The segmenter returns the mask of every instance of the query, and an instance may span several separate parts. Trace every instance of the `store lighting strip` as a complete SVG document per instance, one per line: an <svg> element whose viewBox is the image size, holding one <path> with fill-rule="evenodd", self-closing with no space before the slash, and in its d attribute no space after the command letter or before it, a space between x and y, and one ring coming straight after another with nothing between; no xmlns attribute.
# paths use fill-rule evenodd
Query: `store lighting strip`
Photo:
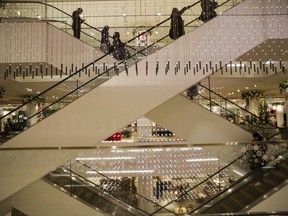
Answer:
<svg viewBox="0 0 288 216"><path fill-rule="evenodd" d="M165 150L168 151L174 150L171 148L165 149L159 148L157 149L130 149L126 151L129 152L148 152L152 151L157 152ZM202 147L189 147L185 148L180 148L181 151L194 150L202 150ZM122 150L111 150L111 152L125 152Z"/></svg>
<svg viewBox="0 0 288 216"><path fill-rule="evenodd" d="M159 148L155 149L157 148L153 149L131 149L126 151L129 152L151 152L149 151L157 152L162 151L165 149Z"/></svg>
<svg viewBox="0 0 288 216"><path fill-rule="evenodd" d="M236 170L234 170L232 171L241 176L243 176L245 175L240 172Z"/></svg>
<svg viewBox="0 0 288 216"><path fill-rule="evenodd" d="M217 161L220 159L216 158L198 158L196 159L188 159L185 161L190 162L200 162L213 161Z"/></svg>
<svg viewBox="0 0 288 216"><path fill-rule="evenodd" d="M83 160L81 161L86 160L128 160L135 159L135 157L85 157L87 158L83 157L85 158L74 158L77 160Z"/></svg>
<svg viewBox="0 0 288 216"><path fill-rule="evenodd" d="M129 173L152 173L155 171L153 170L106 170L102 171L86 171L87 174L95 174L99 173L112 174Z"/></svg>

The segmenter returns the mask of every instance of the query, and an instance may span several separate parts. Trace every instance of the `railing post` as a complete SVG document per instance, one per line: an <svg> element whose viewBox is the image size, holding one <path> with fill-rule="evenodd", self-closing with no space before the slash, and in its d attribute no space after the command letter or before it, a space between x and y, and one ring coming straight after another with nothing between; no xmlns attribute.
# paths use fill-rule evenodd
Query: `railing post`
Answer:
<svg viewBox="0 0 288 216"><path fill-rule="evenodd" d="M71 198L73 195L72 191L73 189L72 182L73 184L72 179L72 165L70 160L69 165L69 167L70 179L69 178L70 184L70 194Z"/></svg>
<svg viewBox="0 0 288 216"><path fill-rule="evenodd" d="M212 109L212 105L211 100L212 102L211 97L211 90L210 92L211 88L210 82L210 78L208 75L208 81L209 95L209 102L210 112Z"/></svg>

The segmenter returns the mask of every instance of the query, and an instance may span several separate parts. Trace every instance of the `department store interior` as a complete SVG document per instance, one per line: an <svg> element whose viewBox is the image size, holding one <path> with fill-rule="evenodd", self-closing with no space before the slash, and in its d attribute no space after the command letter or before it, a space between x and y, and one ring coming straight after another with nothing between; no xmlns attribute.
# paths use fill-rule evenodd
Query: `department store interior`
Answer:
<svg viewBox="0 0 288 216"><path fill-rule="evenodd" d="M204 22L199 19L204 10L200 0L154 1L150 0L66 1L62 0L33 2L27 1L0 1L0 48L0 158L1 185L7 185L0 190L0 216L19 215L23 216L50 215L110 215L125 216L152 215L159 216L204 214L219 215L225 213L233 215L238 213L249 214L260 212L264 215L285 214L288 210L282 201L287 191L288 90L288 44L287 38L288 4L287 0L270 1L236 0L217 0L216 16ZM116 51L106 53L100 50L104 26L109 26L109 39L112 45L114 33L118 31L130 57L123 59L115 58ZM187 7L182 16L186 33L177 39L170 39L171 12L174 7L180 9ZM79 39L73 36L71 13L80 7L84 10L79 16L83 20ZM257 132L262 138L257 140L252 137ZM22 161L10 162L18 157ZM37 191L45 191L46 197ZM31 161L40 162L36 166ZM21 180L16 183L12 178Z"/></svg>

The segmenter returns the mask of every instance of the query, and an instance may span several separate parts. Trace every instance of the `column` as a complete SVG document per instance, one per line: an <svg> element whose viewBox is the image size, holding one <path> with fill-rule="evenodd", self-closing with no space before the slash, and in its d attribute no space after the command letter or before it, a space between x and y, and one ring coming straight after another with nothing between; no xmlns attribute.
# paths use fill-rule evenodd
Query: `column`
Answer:
<svg viewBox="0 0 288 216"><path fill-rule="evenodd" d="M152 122L148 119L144 117L137 119L137 134L139 137L139 139L144 141L147 140L149 141L151 139L152 133Z"/></svg>
<svg viewBox="0 0 288 216"><path fill-rule="evenodd" d="M251 113L258 116L259 112L259 103L258 98L254 97L250 97L248 98L249 102L249 103L247 107L247 110ZM250 121L253 123L251 124L255 123L255 117L251 115L250 117Z"/></svg>
<svg viewBox="0 0 288 216"><path fill-rule="evenodd" d="M286 116L286 127L288 127L288 88L286 88L285 91L285 102Z"/></svg>
<svg viewBox="0 0 288 216"><path fill-rule="evenodd" d="M147 176L143 175L138 177L137 187L138 189L138 194L141 194L144 198L145 196L148 200L152 200L153 196L153 177L151 176ZM139 199L138 204L139 208L143 209L148 212L152 212L156 210L155 206L150 202L145 200L146 199Z"/></svg>

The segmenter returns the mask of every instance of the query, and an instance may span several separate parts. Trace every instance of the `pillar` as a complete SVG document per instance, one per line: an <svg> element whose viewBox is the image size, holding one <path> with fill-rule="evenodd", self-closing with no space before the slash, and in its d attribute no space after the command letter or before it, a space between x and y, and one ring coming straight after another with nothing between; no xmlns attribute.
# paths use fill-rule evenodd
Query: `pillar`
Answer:
<svg viewBox="0 0 288 216"><path fill-rule="evenodd" d="M286 119L286 127L288 127L288 88L286 88L285 91L285 105Z"/></svg>

